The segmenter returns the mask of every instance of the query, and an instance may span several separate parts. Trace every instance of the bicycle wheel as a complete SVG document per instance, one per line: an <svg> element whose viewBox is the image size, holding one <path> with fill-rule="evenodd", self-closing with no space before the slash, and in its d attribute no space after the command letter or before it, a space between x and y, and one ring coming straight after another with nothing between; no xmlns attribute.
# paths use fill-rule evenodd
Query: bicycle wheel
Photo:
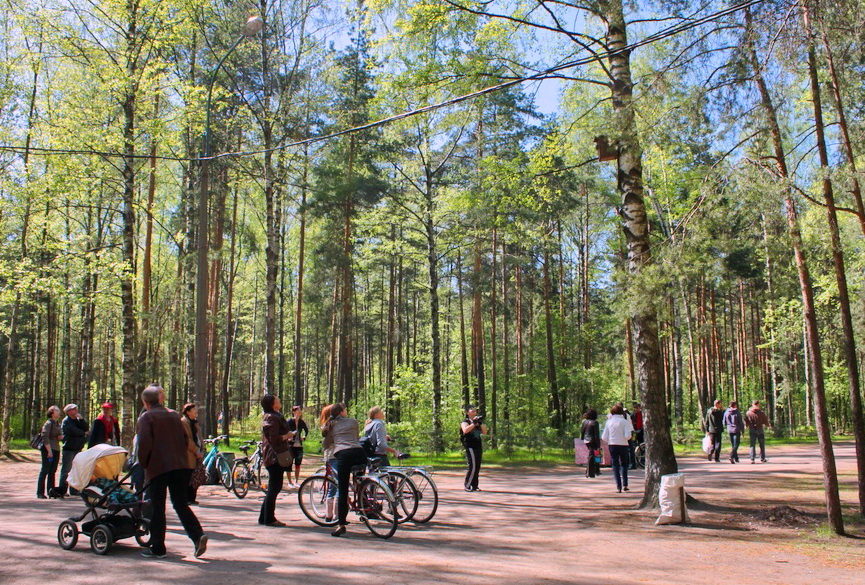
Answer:
<svg viewBox="0 0 865 585"><path fill-rule="evenodd" d="M426 472L419 470L413 470L408 473L409 478L413 482L418 494L417 510L412 518L415 523L425 523L431 520L436 513L438 505L439 499L437 487L431 476Z"/></svg>
<svg viewBox="0 0 865 585"><path fill-rule="evenodd" d="M261 491L266 492L269 482L269 473L264 465L259 463L256 475L258 486Z"/></svg>
<svg viewBox="0 0 865 585"><path fill-rule="evenodd" d="M357 490L355 504L356 510L367 527L375 536L385 539L390 538L395 532L398 526L397 517L397 505L394 497L390 489L379 481L367 478L363 480Z"/></svg>
<svg viewBox="0 0 865 585"><path fill-rule="evenodd" d="M336 512L336 492L337 486L335 481L324 476L316 475L309 477L303 481L298 490L298 501L303 514L318 526L332 526L337 523ZM330 516L331 520L327 520L328 516L328 503L330 507Z"/></svg>
<svg viewBox="0 0 865 585"><path fill-rule="evenodd" d="M248 463L243 460L235 460L232 465L232 488L237 498L242 499L247 495L249 488L249 477L250 475Z"/></svg>
<svg viewBox="0 0 865 585"><path fill-rule="evenodd" d="M635 461L637 466L641 468L645 468L646 462L646 446L644 442L636 447L635 452Z"/></svg>
<svg viewBox="0 0 865 585"><path fill-rule="evenodd" d="M228 463L223 457L219 456L216 461L217 470L219 474L219 480L223 487L228 490L232 489L232 473Z"/></svg>
<svg viewBox="0 0 865 585"><path fill-rule="evenodd" d="M390 489L397 503L398 523L403 523L412 519L417 511L420 494L413 482L406 473L396 470L387 470L381 478Z"/></svg>

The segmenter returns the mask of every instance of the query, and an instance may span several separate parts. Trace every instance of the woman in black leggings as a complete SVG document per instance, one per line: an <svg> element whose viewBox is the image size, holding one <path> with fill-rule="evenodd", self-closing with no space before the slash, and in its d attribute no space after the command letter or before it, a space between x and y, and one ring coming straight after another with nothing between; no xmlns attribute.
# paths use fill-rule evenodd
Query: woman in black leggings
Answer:
<svg viewBox="0 0 865 585"><path fill-rule="evenodd" d="M277 497L282 490L285 472L289 469L279 464L277 453L283 453L289 450L289 441L293 439L294 433L289 430L288 423L281 413L281 402L278 397L267 393L261 400L261 405L264 411L262 427L262 452L263 462L269 474L267 493L262 505L258 522L263 525L274 527L287 525L275 518L275 506Z"/></svg>
<svg viewBox="0 0 865 585"><path fill-rule="evenodd" d="M338 460L337 478L338 488L338 527L332 532L332 536L340 536L346 532L348 509L349 484L352 467L367 464L366 454L359 442L359 426L357 420L346 416L345 404L332 404L330 418L321 428L324 439L322 445L324 449L332 449L333 456Z"/></svg>

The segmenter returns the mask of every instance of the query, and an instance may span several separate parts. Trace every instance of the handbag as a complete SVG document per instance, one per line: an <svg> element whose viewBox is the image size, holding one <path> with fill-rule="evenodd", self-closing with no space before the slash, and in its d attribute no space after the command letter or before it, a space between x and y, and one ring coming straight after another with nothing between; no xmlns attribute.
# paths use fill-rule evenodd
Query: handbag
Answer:
<svg viewBox="0 0 865 585"><path fill-rule="evenodd" d="M201 461L193 471L190 480L190 486L194 489L198 489L202 485L206 483L207 479L207 472L203 464Z"/></svg>
<svg viewBox="0 0 865 585"><path fill-rule="evenodd" d="M39 450L43 448L44 444L44 438L41 432L32 437L29 442L30 446L34 449Z"/></svg>
<svg viewBox="0 0 865 585"><path fill-rule="evenodd" d="M285 451L276 454L277 462L281 467L291 467L293 463L294 459L294 453L292 448L290 448Z"/></svg>
<svg viewBox="0 0 865 585"><path fill-rule="evenodd" d="M708 454L712 453L713 449L713 439L710 434L706 434L702 441L702 448L704 453Z"/></svg>

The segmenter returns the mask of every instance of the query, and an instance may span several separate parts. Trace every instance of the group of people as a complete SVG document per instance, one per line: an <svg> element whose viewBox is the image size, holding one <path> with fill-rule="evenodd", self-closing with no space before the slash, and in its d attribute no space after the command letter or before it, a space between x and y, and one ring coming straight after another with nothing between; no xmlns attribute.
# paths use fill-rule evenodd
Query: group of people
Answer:
<svg viewBox="0 0 865 585"><path fill-rule="evenodd" d="M743 432L747 428L749 432L750 447L749 454L752 465L756 460L756 449L759 445L759 458L762 463L767 462L765 447L765 429L771 427L768 417L762 409L759 400L754 400L751 407L744 416L739 412L737 401L731 401L728 408L724 409L721 400L715 400L714 406L707 410L704 422L710 447L707 451L708 461L720 462L720 458L723 433L728 432L731 446L729 461L732 465L740 461L738 452Z"/></svg>
<svg viewBox="0 0 865 585"><path fill-rule="evenodd" d="M119 422L113 415L113 405L107 401L102 406L100 415L93 421L92 428L81 414L76 404L67 404L62 411L56 404L47 409L47 419L41 427L41 467L37 482L37 498L41 499L66 497L68 488L67 479L75 456L83 450L85 444L89 447L104 443L117 445L120 441L120 431ZM55 486L57 467L60 465L60 482ZM60 421L62 412L66 416Z"/></svg>
<svg viewBox="0 0 865 585"><path fill-rule="evenodd" d="M600 449L603 441L607 443L615 480L617 492L628 491L628 469L636 469L635 446L642 443L643 423L641 407L638 403L633 403L634 413L629 413L620 401L611 408L602 432L601 430L597 411L591 407L584 415L581 430L581 438L588 448L587 477L592 478L600 474Z"/></svg>

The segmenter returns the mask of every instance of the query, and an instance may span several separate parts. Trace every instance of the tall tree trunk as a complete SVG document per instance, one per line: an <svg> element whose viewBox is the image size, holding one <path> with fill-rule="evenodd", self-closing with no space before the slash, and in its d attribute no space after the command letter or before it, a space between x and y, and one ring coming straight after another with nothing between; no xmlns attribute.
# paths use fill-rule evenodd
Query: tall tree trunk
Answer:
<svg viewBox="0 0 865 585"><path fill-rule="evenodd" d="M823 466L823 479L828 519L834 531L839 534L844 533L836 467L832 445L831 430L826 404L823 365L811 278L803 250L797 210L791 193L788 188L785 192L786 214L803 303L803 318L810 379L814 402L814 413ZM754 76L766 115L775 158L779 173L783 181L790 180L781 133L775 108L761 69L751 34L753 29L750 10L746 9L747 38L749 54Z"/></svg>
<svg viewBox="0 0 865 585"><path fill-rule="evenodd" d="M440 334L438 253L436 244L434 188L431 183L432 178L428 172L426 186L424 215L428 265L431 339L431 360L433 395L432 415L433 419L433 438L432 447L434 452L439 453L443 448L441 411L442 405L441 368L441 349Z"/></svg>
<svg viewBox="0 0 865 585"><path fill-rule="evenodd" d="M622 199L621 214L627 242L628 270L635 279L651 261L649 242L649 228L643 194L642 169L642 152L637 131L633 102L633 83L631 77L630 60L622 0L601 0L599 6L607 26L607 45L610 52L609 67L612 78L612 92L616 136L620 151L617 162L618 184ZM676 473L678 468L673 448L668 415L661 379L661 367L656 315L652 303L636 302L630 316L633 325L638 382L643 410L647 449L645 491L641 504L643 508L656 506L661 475Z"/></svg>
<svg viewBox="0 0 865 585"><path fill-rule="evenodd" d="M550 399L550 427L561 430L564 417L559 391L556 368L556 357L554 351L553 328L550 304L551 288L551 282L549 272L549 254L546 241L544 242L543 259L543 294L545 323L547 370L547 377Z"/></svg>
<svg viewBox="0 0 865 585"><path fill-rule="evenodd" d="M457 275L457 288L460 317L460 348L461 382L463 401L462 407L464 408L471 403L471 399L469 379L469 374L466 343L464 306L463 283L461 259L461 253L457 251L456 269Z"/></svg>
<svg viewBox="0 0 865 585"><path fill-rule="evenodd" d="M302 349L303 300L306 225L306 206L309 156L307 147L304 146L304 158L302 175L300 213L299 240L297 287L297 295L295 315L294 348L294 362L293 375L295 404L303 405L303 373L301 365Z"/></svg>
<svg viewBox="0 0 865 585"><path fill-rule="evenodd" d="M865 512L865 421L863 413L855 335L852 319L845 264L841 241L832 183L829 173L829 161L823 120L821 96L817 67L815 46L808 3L806 3L803 10L808 46L808 66L820 164L823 171L823 195L826 206L832 253L844 339L843 349L848 373L848 381L850 404L857 458L859 510L860 516ZM816 11L817 0L812 0Z"/></svg>
<svg viewBox="0 0 865 585"><path fill-rule="evenodd" d="M481 302L481 256L480 241L475 244L473 282L472 333L472 372L476 380L476 388L477 408L481 414L486 415L486 401L484 351L484 343L483 320Z"/></svg>

